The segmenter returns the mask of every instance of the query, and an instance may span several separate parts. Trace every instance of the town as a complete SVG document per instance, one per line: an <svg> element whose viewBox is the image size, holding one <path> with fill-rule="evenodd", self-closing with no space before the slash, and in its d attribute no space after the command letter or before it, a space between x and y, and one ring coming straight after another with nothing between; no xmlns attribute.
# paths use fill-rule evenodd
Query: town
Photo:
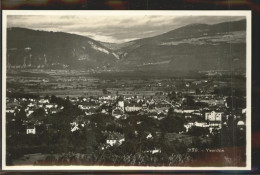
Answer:
<svg viewBox="0 0 260 175"><path fill-rule="evenodd" d="M25 74L21 77L12 76L7 78L6 114L7 161L9 165L25 164L29 162L38 165L74 164L87 165L140 165L151 166L155 164L168 166L187 165L193 165L201 159L198 155L207 150L221 149L223 154L227 157L222 166L239 165L244 161L236 158L245 154L246 136L246 94L243 88L244 80L243 76L232 79L232 83L241 88L228 89L230 81L225 73L219 74L208 74L198 78L194 78L128 79L103 79L95 77L77 76L71 76L71 71L69 76L60 76L56 74L49 74L49 76L29 76ZM236 146L242 149L231 155L227 148Z"/></svg>

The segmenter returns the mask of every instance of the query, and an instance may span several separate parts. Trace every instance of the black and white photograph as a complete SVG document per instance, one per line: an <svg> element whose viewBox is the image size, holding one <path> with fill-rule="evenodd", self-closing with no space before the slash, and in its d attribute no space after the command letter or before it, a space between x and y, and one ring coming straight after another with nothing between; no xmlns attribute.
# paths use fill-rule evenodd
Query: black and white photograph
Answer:
<svg viewBox="0 0 260 175"><path fill-rule="evenodd" d="M176 170L251 170L251 11L89 11L3 10L2 39L2 168L6 170Z"/></svg>

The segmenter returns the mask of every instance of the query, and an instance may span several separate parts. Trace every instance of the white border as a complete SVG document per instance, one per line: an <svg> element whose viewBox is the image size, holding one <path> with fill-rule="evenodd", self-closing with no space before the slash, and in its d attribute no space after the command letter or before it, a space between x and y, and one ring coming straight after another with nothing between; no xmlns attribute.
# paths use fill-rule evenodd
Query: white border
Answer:
<svg viewBox="0 0 260 175"><path fill-rule="evenodd" d="M169 11L142 11L144 10L136 11L120 11L98 11L64 10L54 10L56 11L44 10L3 10L2 17L2 170L39 170L43 171L50 170L103 170L111 171L120 170L161 170L165 171L170 170L233 170L251 170L251 11L232 11L228 10L224 11ZM246 139L247 144L246 147L246 167L158 167L136 166L6 166L6 136L5 132L6 128L5 124L6 122L5 112L6 106L6 37L7 15L73 15L104 16L102 15L111 16L118 15L137 16L149 15L174 16L245 16L247 21L246 26L247 26L246 30L247 34L246 39L246 63L247 99L247 103L246 134L247 132Z"/></svg>

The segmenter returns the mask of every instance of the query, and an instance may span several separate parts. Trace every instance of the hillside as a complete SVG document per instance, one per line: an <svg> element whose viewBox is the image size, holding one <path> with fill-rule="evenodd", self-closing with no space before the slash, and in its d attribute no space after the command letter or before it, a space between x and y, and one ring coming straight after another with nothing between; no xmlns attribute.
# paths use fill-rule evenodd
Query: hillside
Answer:
<svg viewBox="0 0 260 175"><path fill-rule="evenodd" d="M62 68L66 67L73 68L94 68L104 66L108 66L115 63L114 62L118 59L114 52L100 44L100 43L87 37L71 34L60 32L53 32L37 31L21 28L9 28L7 31L7 36L8 64L12 66L21 66L25 68L36 67L53 67Z"/></svg>
<svg viewBox="0 0 260 175"><path fill-rule="evenodd" d="M194 24L185 26L154 37L137 40L129 42L126 47L122 47L120 51L116 52L121 56L120 66L130 69L134 68L144 70L182 70L186 71L193 70L238 70L245 69L246 47L246 25L245 20L223 23L213 25L201 24Z"/></svg>

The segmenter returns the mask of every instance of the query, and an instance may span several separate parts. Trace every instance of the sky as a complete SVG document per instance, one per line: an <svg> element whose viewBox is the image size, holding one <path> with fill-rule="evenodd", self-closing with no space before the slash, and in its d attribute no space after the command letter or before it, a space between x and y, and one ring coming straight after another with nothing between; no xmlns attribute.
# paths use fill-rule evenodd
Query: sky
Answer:
<svg viewBox="0 0 260 175"><path fill-rule="evenodd" d="M32 29L37 30L72 33L81 35L86 36L99 41L113 43L121 43L137 39L155 36L175 29L189 24L198 23L211 24L215 24L223 22L240 20L246 18L241 16L198 16L163 16L159 15L137 16L126 16L128 15L120 16L111 16L113 15L105 16L90 16L84 15L76 16L70 15L64 16L32 15L7 15L7 27L20 27Z"/></svg>

